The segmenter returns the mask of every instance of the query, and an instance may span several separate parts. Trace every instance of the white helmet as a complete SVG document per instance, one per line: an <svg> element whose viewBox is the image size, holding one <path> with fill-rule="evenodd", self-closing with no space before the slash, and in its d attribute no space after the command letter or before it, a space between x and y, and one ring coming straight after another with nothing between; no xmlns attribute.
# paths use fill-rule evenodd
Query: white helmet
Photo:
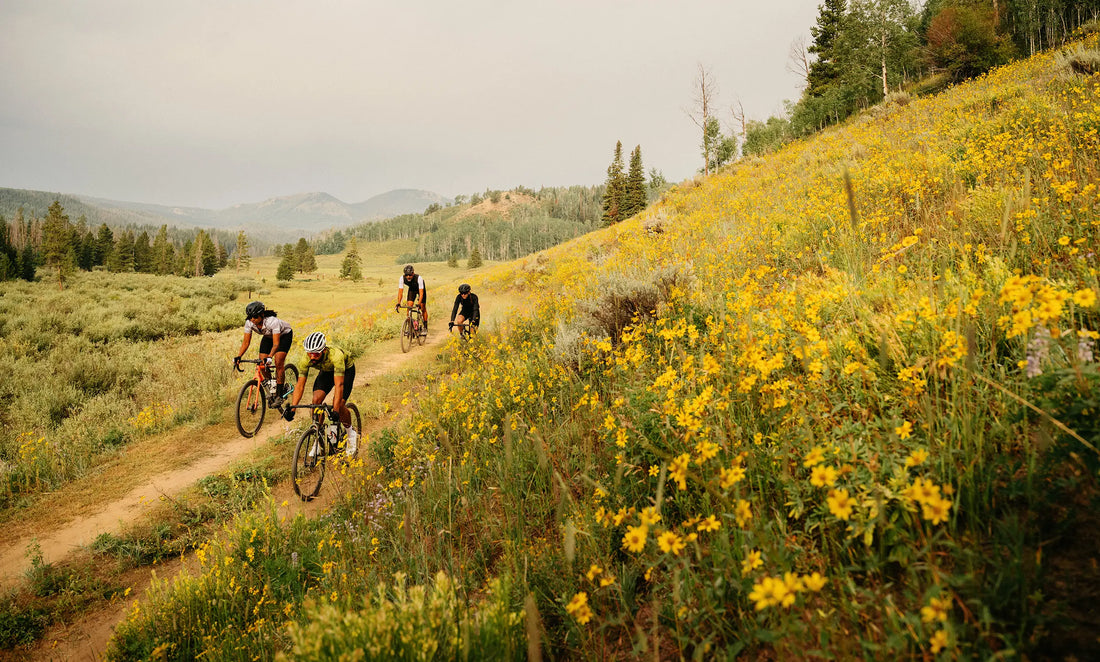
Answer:
<svg viewBox="0 0 1100 662"><path fill-rule="evenodd" d="M324 334L320 332L314 332L307 336L303 342L303 348L308 353L318 353L324 351L326 347L326 338Z"/></svg>

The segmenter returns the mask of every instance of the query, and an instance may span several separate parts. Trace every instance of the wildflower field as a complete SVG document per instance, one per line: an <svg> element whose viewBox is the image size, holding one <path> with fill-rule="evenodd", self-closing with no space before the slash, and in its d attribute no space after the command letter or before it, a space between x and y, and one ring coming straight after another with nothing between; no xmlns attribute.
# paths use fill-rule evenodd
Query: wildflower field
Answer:
<svg viewBox="0 0 1100 662"><path fill-rule="evenodd" d="M355 488L322 518L280 520L273 505L246 514L199 551L202 570L156 587L119 628L108 655L113 659L731 659L854 659L1095 658L1100 573L1096 570L1100 411L1098 240L1100 233L1100 75L1075 75L1059 53L1044 53L931 97L886 105L765 158L746 159L712 177L682 184L637 218L487 273L474 283L483 299L514 289L534 310L463 346L452 345L403 401L409 416L369 438L369 454L347 468ZM1095 36L1077 48L1098 49Z"/></svg>

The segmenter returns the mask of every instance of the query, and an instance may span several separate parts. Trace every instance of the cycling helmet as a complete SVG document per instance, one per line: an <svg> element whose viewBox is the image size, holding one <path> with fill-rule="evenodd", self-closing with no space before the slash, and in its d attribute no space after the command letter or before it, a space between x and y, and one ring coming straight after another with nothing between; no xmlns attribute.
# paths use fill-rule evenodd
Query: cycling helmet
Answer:
<svg viewBox="0 0 1100 662"><path fill-rule="evenodd" d="M405 276L406 275L413 275L415 272L414 266L410 264L405 266L403 271Z"/></svg>
<svg viewBox="0 0 1100 662"><path fill-rule="evenodd" d="M464 283L459 286L458 290L460 294L465 294L471 292L471 285Z"/></svg>
<svg viewBox="0 0 1100 662"><path fill-rule="evenodd" d="M326 346L326 338L324 334L320 332L314 332L307 336L303 342L303 348L306 353L319 353L325 350Z"/></svg>
<svg viewBox="0 0 1100 662"><path fill-rule="evenodd" d="M262 316L266 309L264 304L259 301L253 301L247 305L245 311L246 315L246 319L251 319Z"/></svg>

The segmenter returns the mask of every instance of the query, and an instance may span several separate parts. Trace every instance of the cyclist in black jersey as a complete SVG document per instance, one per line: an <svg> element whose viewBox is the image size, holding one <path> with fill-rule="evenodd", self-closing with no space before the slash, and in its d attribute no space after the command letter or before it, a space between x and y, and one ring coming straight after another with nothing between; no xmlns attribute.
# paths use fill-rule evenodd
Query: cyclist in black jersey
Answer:
<svg viewBox="0 0 1100 662"><path fill-rule="evenodd" d="M477 295L471 292L471 285L463 283L459 287L450 318L449 330L453 330L455 324L460 325L464 322L471 322L470 332L476 330L480 323L480 309Z"/></svg>
<svg viewBox="0 0 1100 662"><path fill-rule="evenodd" d="M418 306L421 312L422 318L421 335L426 335L428 323L428 314L426 304L426 288L423 277L416 273L412 264L404 266L403 275L399 281L399 286L397 302L394 310L399 310L403 299L401 291L405 291L404 300L410 304Z"/></svg>

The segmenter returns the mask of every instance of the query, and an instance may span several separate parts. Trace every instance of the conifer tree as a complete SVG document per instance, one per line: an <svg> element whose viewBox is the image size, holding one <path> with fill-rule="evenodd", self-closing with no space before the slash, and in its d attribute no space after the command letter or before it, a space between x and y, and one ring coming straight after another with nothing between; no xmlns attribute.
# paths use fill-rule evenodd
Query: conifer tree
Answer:
<svg viewBox="0 0 1100 662"><path fill-rule="evenodd" d="M250 245L248 239L244 231L239 231L237 238L237 242L235 251L236 259L236 272L239 274L242 268L247 269L251 264Z"/></svg>
<svg viewBox="0 0 1100 662"><path fill-rule="evenodd" d="M340 278L355 281L359 281L363 279L361 268L361 258L358 252L356 239L353 235L349 241L347 247L347 252L342 262L340 274Z"/></svg>
<svg viewBox="0 0 1100 662"><path fill-rule="evenodd" d="M304 238L300 238L294 250L297 266L298 273L311 273L316 271L317 267L313 249Z"/></svg>
<svg viewBox="0 0 1100 662"><path fill-rule="evenodd" d="M126 230L119 235L111 255L108 259L108 267L110 271L117 272L130 272L134 271L135 259L135 244L133 235L130 230Z"/></svg>
<svg viewBox="0 0 1100 662"><path fill-rule="evenodd" d="M623 208L626 182L622 152L622 141L617 141L613 160L607 171L608 176L605 187L602 203L603 214L602 219L604 226L609 226L623 219Z"/></svg>
<svg viewBox="0 0 1100 662"><path fill-rule="evenodd" d="M836 49L843 30L843 25L846 9L846 0L825 0L819 7L819 14L816 25L810 28L814 42L807 50L818 57L811 65L808 72L806 94L813 96L822 96L829 86L837 82L841 76Z"/></svg>
<svg viewBox="0 0 1100 662"><path fill-rule="evenodd" d="M458 268L458 261L457 256L453 250L449 256L447 263L448 267L454 268Z"/></svg>
<svg viewBox="0 0 1100 662"><path fill-rule="evenodd" d="M112 230L104 223L99 226L94 246L93 257L93 266L105 265L114 248L114 238Z"/></svg>
<svg viewBox="0 0 1100 662"><path fill-rule="evenodd" d="M152 250L152 263L151 268L153 273L160 275L165 275L172 272L175 259L175 250L171 243L168 242L167 235L167 226L163 224L158 231L153 241Z"/></svg>
<svg viewBox="0 0 1100 662"><path fill-rule="evenodd" d="M640 144L632 152L630 165L626 181L623 210L623 217L628 218L644 210L647 204L646 178L641 155Z"/></svg>
<svg viewBox="0 0 1100 662"><path fill-rule="evenodd" d="M56 271L59 289L64 289L65 280L72 272L75 267L75 253L72 242L72 229L67 215L65 215L59 201L56 200L49 206L43 229L43 254L46 266Z"/></svg>
<svg viewBox="0 0 1100 662"><path fill-rule="evenodd" d="M466 267L471 269L481 267L483 263L479 249L475 246L469 256Z"/></svg>
<svg viewBox="0 0 1100 662"><path fill-rule="evenodd" d="M282 258L278 266L276 276L277 280L282 281L289 281L293 279L295 270L295 261L293 255L293 251L284 250Z"/></svg>

